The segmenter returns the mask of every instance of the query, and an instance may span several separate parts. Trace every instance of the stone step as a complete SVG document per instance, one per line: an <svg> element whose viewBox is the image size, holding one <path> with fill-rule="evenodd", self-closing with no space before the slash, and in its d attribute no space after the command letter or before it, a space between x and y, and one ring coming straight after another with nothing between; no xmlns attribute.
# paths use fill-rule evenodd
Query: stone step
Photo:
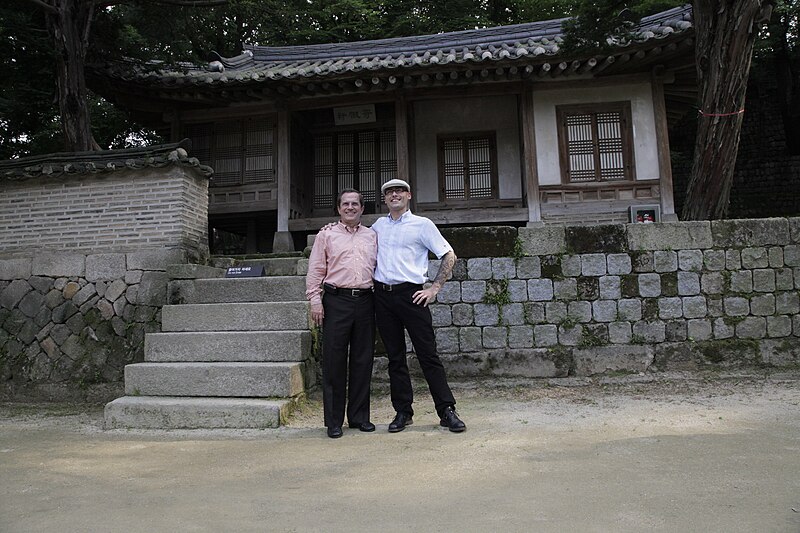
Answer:
<svg viewBox="0 0 800 533"><path fill-rule="evenodd" d="M125 394L132 396L191 396L214 397L278 397L289 398L305 391L304 371L305 365L299 362L283 363L237 362L169 363L146 363L126 365L124 370Z"/></svg>
<svg viewBox="0 0 800 533"><path fill-rule="evenodd" d="M195 398L136 396L124 396L105 405L104 416L106 429L130 428L135 429L202 429L225 428L237 429L254 428L277 428L286 420L296 403L293 399L229 398Z"/></svg>
<svg viewBox="0 0 800 533"><path fill-rule="evenodd" d="M268 302L256 303L245 303L194 304L166 305L162 307L162 332L233 331L264 331L287 330L304 330L310 327L307 302Z"/></svg>
<svg viewBox="0 0 800 533"><path fill-rule="evenodd" d="M171 304L226 303L249 302L274 302L301 301L305 300L305 279L299 275L287 276L260 277L246 278L224 278L185 280L174 280L169 283L169 300Z"/></svg>
<svg viewBox="0 0 800 533"><path fill-rule="evenodd" d="M265 276L289 276L296 275L297 271L297 262L302 257L302 253L298 253L298 257L290 257L247 259L238 260L236 266L264 266L265 272Z"/></svg>
<svg viewBox="0 0 800 533"><path fill-rule="evenodd" d="M194 332L148 333L145 338L145 362L281 362L304 361L310 356L312 347L312 335L310 331L249 331L245 332Z"/></svg>

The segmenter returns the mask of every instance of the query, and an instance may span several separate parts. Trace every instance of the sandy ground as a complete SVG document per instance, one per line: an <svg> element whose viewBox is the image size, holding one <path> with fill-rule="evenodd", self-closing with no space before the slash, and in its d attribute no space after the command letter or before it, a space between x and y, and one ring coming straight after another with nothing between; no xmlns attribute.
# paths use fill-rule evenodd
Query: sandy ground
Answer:
<svg viewBox="0 0 800 533"><path fill-rule="evenodd" d="M606 531L800 532L800 372L769 376L756 374L635 376L608 380L567 380L454 384L460 414L469 427L465 434L453 434L439 427L424 385L418 389L414 425L397 435L385 431L394 413L382 387L375 389L372 417L379 430L370 434L346 429L343 439L329 440L321 427L321 407L316 397L283 428L276 430L155 431L103 431L100 406L0 404L0 532L78 531L127 532L188 531Z"/></svg>

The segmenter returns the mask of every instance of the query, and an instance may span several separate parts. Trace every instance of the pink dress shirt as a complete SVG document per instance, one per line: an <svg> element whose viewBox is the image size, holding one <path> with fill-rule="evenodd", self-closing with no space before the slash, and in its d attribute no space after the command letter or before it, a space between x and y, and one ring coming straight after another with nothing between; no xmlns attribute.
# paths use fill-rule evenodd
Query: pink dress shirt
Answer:
<svg viewBox="0 0 800 533"><path fill-rule="evenodd" d="M321 304L322 284L327 284L343 288L369 288L373 286L373 276L377 259L377 236L374 231L360 224L352 229L340 222L328 230L320 232L316 236L309 260L308 272L306 278L306 297L313 304Z"/></svg>

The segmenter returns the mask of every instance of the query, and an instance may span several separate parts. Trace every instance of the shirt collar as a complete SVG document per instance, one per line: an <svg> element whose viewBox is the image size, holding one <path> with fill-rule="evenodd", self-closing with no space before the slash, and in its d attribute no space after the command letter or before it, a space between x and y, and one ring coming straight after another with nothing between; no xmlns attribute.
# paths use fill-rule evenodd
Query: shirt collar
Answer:
<svg viewBox="0 0 800 533"><path fill-rule="evenodd" d="M349 233L354 233L359 231L362 226L361 222L351 230L351 228L345 224L340 220L339 219L338 224L343 229Z"/></svg>
<svg viewBox="0 0 800 533"><path fill-rule="evenodd" d="M401 216L401 217L396 220L395 221L392 217L390 212L387 215L388 221L394 223L398 223L402 222L406 217L411 215L411 211L412 210L408 209Z"/></svg>

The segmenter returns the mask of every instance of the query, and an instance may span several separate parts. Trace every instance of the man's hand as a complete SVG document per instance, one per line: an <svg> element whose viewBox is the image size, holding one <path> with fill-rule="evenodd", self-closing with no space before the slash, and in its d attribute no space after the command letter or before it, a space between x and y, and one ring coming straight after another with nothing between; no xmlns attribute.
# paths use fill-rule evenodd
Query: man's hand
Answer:
<svg viewBox="0 0 800 533"><path fill-rule="evenodd" d="M328 231L334 227L339 223L337 222L331 222L321 227L319 231L322 232Z"/></svg>
<svg viewBox="0 0 800 533"><path fill-rule="evenodd" d="M324 317L324 309L322 304L311 304L311 314L313 323L317 326L322 326Z"/></svg>
<svg viewBox="0 0 800 533"><path fill-rule="evenodd" d="M413 303L427 307L431 303L434 301L440 289L434 285L430 287L416 292L412 295L412 299Z"/></svg>

